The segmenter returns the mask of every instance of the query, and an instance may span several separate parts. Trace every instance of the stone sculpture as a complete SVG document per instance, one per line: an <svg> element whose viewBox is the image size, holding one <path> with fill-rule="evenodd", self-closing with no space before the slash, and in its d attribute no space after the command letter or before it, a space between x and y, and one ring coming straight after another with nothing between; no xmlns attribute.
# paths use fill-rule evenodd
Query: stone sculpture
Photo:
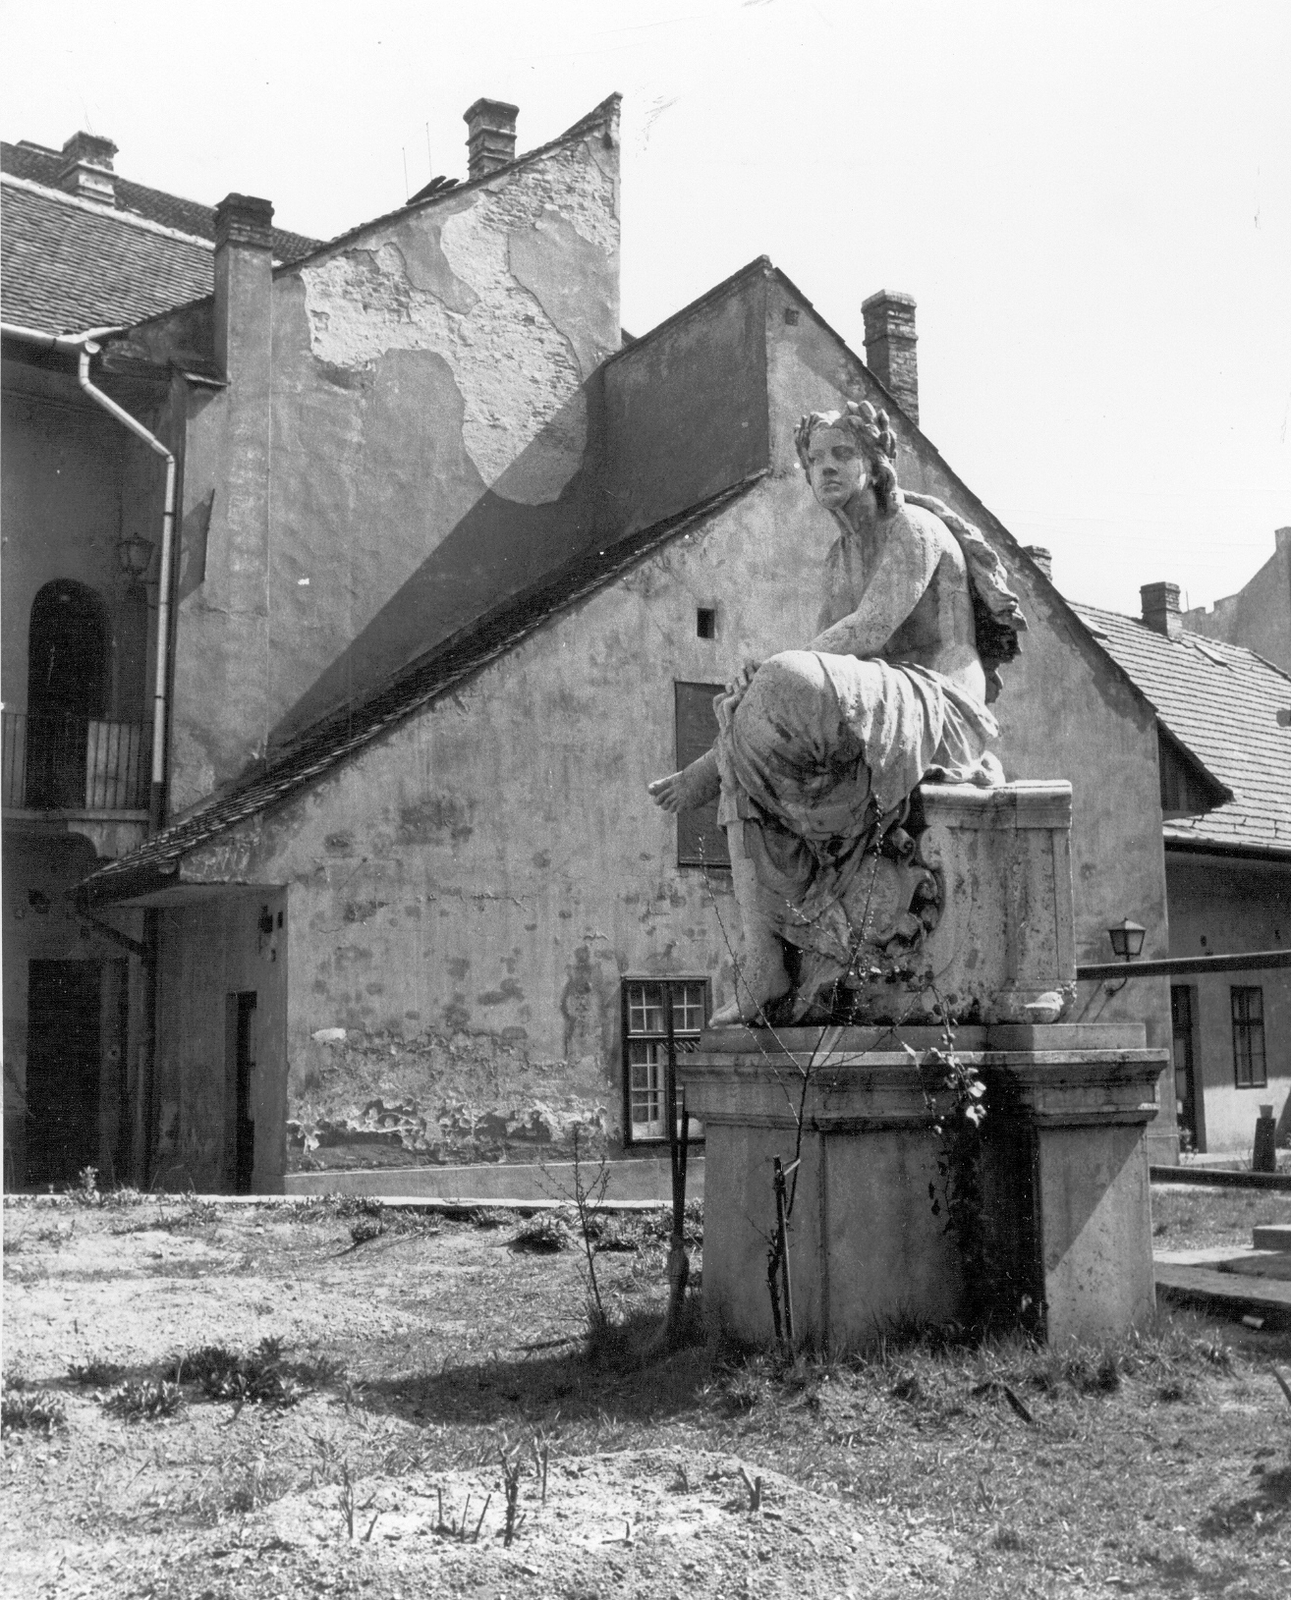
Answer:
<svg viewBox="0 0 1291 1600"><path fill-rule="evenodd" d="M726 830L743 935L734 1002L713 1017L713 1024L857 1015L850 1003L889 963L916 949L939 916L944 887L915 857L914 842L904 828L913 791L922 780L996 786L1004 776L988 746L999 730L988 705L1000 691L999 666L1015 657L1024 621L997 555L979 532L934 498L901 491L894 467L896 447L888 416L865 403L803 417L794 440L815 499L838 522L839 534L826 560L822 631L805 646L746 666L715 701L720 736L714 748L690 766L648 786L657 804L674 813L720 798L718 819Z"/></svg>

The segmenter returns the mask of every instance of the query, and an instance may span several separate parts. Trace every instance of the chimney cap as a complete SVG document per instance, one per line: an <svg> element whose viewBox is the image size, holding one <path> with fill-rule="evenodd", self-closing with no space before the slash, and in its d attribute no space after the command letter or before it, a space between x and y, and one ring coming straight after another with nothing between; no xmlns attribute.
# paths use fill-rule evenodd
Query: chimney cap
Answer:
<svg viewBox="0 0 1291 1600"><path fill-rule="evenodd" d="M483 177L515 160L517 105L481 97L471 105L463 115L463 119L468 125L468 181Z"/></svg>
<svg viewBox="0 0 1291 1600"><path fill-rule="evenodd" d="M272 249L272 221L274 210L272 202L263 198L231 192L215 206L215 242L217 250L231 243L268 249Z"/></svg>
<svg viewBox="0 0 1291 1600"><path fill-rule="evenodd" d="M862 303L862 312L872 307L876 308L885 303L890 303L896 306L907 307L913 310L917 305L916 299L911 295L905 292L882 289L867 297Z"/></svg>
<svg viewBox="0 0 1291 1600"><path fill-rule="evenodd" d="M490 124L510 124L512 132L519 113L519 106L485 97L480 97L463 113L463 120L469 123L476 120L482 121L487 117Z"/></svg>
<svg viewBox="0 0 1291 1600"><path fill-rule="evenodd" d="M79 130L66 141L61 152L64 161L58 175L58 187L77 197L111 207L115 206L115 190L112 159L119 149L112 140Z"/></svg>

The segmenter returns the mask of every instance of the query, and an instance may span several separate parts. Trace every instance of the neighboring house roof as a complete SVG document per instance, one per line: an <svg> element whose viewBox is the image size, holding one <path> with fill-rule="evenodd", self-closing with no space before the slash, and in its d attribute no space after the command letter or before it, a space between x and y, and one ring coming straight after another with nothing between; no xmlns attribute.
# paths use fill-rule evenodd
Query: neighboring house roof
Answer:
<svg viewBox="0 0 1291 1600"><path fill-rule="evenodd" d="M400 672L366 699L323 720L258 776L243 781L214 804L149 839L143 846L93 872L81 885L92 901L108 901L144 892L175 871L181 858L225 830L291 795L416 712L459 687L464 680L497 659L552 619L590 596L705 517L742 496L769 472L765 467L681 512L604 548L581 553L518 596L504 602Z"/></svg>
<svg viewBox="0 0 1291 1600"><path fill-rule="evenodd" d="M1184 632L1173 639L1132 617L1073 602L1072 609L1153 706L1161 726L1234 798L1201 814L1165 818L1164 837L1169 846L1216 848L1291 857L1291 729L1278 723L1278 713L1291 708L1291 677L1248 649Z"/></svg>
<svg viewBox="0 0 1291 1600"><path fill-rule="evenodd" d="M57 333L134 323L213 292L214 209L114 177L115 207L73 196L56 186L65 157L33 146L0 144L0 183L3 189L3 314L6 322ZM319 247L319 241L282 230L273 230L274 257L292 261Z"/></svg>

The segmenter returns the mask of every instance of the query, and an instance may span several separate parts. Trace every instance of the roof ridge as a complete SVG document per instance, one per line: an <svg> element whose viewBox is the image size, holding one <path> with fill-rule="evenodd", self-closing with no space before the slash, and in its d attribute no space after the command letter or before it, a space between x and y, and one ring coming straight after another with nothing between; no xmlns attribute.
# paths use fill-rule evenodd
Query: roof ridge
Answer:
<svg viewBox="0 0 1291 1600"><path fill-rule="evenodd" d="M174 861L205 840L259 812L318 777L401 722L452 691L559 616L592 595L677 535L747 492L771 471L765 466L682 510L595 552L580 552L521 592L507 598L385 680L357 705L331 712L279 753L274 764L241 782L203 808L154 836L134 851L97 869L83 880L83 886L103 884L153 865ZM368 713L362 728L353 727L363 712Z"/></svg>
<svg viewBox="0 0 1291 1600"><path fill-rule="evenodd" d="M466 179L444 188L420 201L403 204L344 231L289 262L280 263L275 271L288 270L312 260L325 251L342 246L368 230L412 211L421 211L486 184L506 172L526 165L550 153L564 144L573 142L617 110L623 96L617 92L610 95L566 130L547 142L480 176Z"/></svg>
<svg viewBox="0 0 1291 1600"><path fill-rule="evenodd" d="M132 210L105 206L11 173L0 171L0 185L13 186L108 221L116 221L185 243L195 245L213 252L215 247L212 240L158 223Z"/></svg>

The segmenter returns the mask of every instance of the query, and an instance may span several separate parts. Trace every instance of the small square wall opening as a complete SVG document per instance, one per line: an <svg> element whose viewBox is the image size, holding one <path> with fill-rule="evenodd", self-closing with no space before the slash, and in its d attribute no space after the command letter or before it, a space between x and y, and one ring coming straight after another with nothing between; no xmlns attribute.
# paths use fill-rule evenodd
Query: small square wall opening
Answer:
<svg viewBox="0 0 1291 1600"><path fill-rule="evenodd" d="M711 640L716 639L716 608L698 607L696 613L696 633L699 638Z"/></svg>

